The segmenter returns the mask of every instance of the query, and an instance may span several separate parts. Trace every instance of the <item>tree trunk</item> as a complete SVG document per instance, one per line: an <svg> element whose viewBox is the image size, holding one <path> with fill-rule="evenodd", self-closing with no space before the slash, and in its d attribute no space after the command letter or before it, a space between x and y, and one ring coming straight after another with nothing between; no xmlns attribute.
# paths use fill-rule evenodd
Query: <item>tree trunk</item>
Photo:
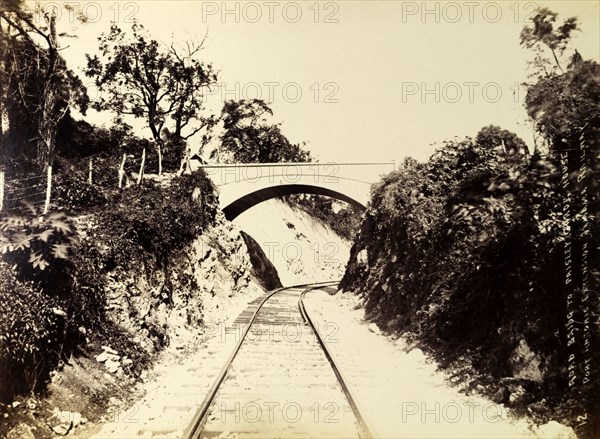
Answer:
<svg viewBox="0 0 600 439"><path fill-rule="evenodd" d="M533 157L539 157L539 153L536 135L535 128L535 121L532 120L532 134L534 146L533 155Z"/></svg>
<svg viewBox="0 0 600 439"><path fill-rule="evenodd" d="M45 169L52 164L53 155L56 137L56 128L59 122L66 113L66 109L60 114L57 113L55 108L59 98L57 91L56 75L58 56L58 51L56 41L56 17L54 14L49 17L48 52L48 65L42 93L43 93L39 108L38 131L38 142L37 160L41 169Z"/></svg>
<svg viewBox="0 0 600 439"><path fill-rule="evenodd" d="M554 50L555 49L551 49L551 52L557 65L561 72L562 73L564 74L564 72L560 64L556 54Z"/></svg>

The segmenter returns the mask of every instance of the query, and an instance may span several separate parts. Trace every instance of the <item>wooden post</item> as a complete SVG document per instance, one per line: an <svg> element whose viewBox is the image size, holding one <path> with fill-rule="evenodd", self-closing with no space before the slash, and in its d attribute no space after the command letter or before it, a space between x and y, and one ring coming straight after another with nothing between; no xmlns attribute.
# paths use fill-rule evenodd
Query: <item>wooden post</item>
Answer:
<svg viewBox="0 0 600 439"><path fill-rule="evenodd" d="M162 146L159 142L157 150L158 158L158 175L161 176L162 174Z"/></svg>
<svg viewBox="0 0 600 439"><path fill-rule="evenodd" d="M91 186L92 185L93 179L93 160L91 157L89 160L89 167L88 182Z"/></svg>
<svg viewBox="0 0 600 439"><path fill-rule="evenodd" d="M143 149L142 158L138 179L138 180L137 184L140 185L143 179L144 168L145 164L146 154L145 148Z"/></svg>
<svg viewBox="0 0 600 439"><path fill-rule="evenodd" d="M124 168L127 156L126 152L125 154L124 152L123 157L120 167L118 171L118 188L120 189L122 188L123 180L124 172L125 174Z"/></svg>
<svg viewBox="0 0 600 439"><path fill-rule="evenodd" d="M52 167L50 164L47 169L47 186L45 204L43 213L47 215L49 208L51 196L52 182Z"/></svg>
<svg viewBox="0 0 600 439"><path fill-rule="evenodd" d="M186 147L185 150L184 155L181 161L180 168L177 175L181 175L186 171L186 167L189 167L190 147ZM191 172L191 168L189 171Z"/></svg>
<svg viewBox="0 0 600 439"><path fill-rule="evenodd" d="M0 211L1 213L3 209L4 191L4 175L5 175L3 170L0 170Z"/></svg>

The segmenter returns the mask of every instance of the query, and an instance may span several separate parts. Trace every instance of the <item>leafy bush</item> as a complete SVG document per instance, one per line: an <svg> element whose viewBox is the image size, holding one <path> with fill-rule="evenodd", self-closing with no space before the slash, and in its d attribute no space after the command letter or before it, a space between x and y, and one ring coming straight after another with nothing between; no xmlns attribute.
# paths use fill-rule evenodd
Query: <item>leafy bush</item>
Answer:
<svg viewBox="0 0 600 439"><path fill-rule="evenodd" d="M99 127L93 125L83 120L75 120L69 112L60 121L57 128L57 154L65 158L73 159L92 156L103 153L115 153L119 151L122 145L131 134L131 127L118 124L109 128Z"/></svg>
<svg viewBox="0 0 600 439"><path fill-rule="evenodd" d="M166 188L150 181L145 181L143 185L130 187L122 191L111 210L100 213L101 234L106 237L106 247L110 254L107 258L110 266L125 265L135 257L145 252L154 257L159 261L163 261L171 251L181 248L195 238L209 225L213 222L217 212L218 204L212 183L201 170L188 175L184 175L174 178Z"/></svg>
<svg viewBox="0 0 600 439"><path fill-rule="evenodd" d="M221 114L224 131L220 138L221 143L220 147L212 151L210 157L218 162L228 161L240 163L311 162L310 152L304 149L305 144L294 144L282 133L280 124L269 124L264 116L273 114L271 108L263 101L259 99L246 100L236 101L225 101Z"/></svg>
<svg viewBox="0 0 600 439"><path fill-rule="evenodd" d="M571 218L563 210L562 198L566 196L560 184L560 172L551 161L539 160L528 162L521 156L482 146L467 138L463 141L446 143L427 163L421 164L408 160L400 170L389 175L372 189L372 198L342 283L342 288L361 292L364 296L367 315L394 332L409 334L427 348L445 366L465 358L470 360L477 371L500 380L517 374L513 361L515 349L523 342L541 359L542 384L529 382L537 400L544 398L553 406L560 404L568 386L567 290L565 286L565 230L573 230L573 249L582 248L583 240L593 237L589 248L598 246L598 233L585 237L580 232L584 222L589 221L591 230L599 231L598 216L581 213ZM573 212L582 212L583 206L571 198ZM597 255L590 255L590 267L600 266ZM594 352L589 359L597 365L598 354ZM599 334L595 327L591 338L597 342ZM596 299L591 299L590 309L597 309ZM580 282L578 275L574 273L573 282ZM576 267L580 260L574 257L573 263ZM592 270L591 277L597 276L599 272Z"/></svg>
<svg viewBox="0 0 600 439"><path fill-rule="evenodd" d="M57 298L46 295L31 283L21 283L7 264L0 261L0 371L0 400L8 402L14 393L31 391L40 387L47 378L49 373L58 361L64 330L64 317Z"/></svg>
<svg viewBox="0 0 600 439"><path fill-rule="evenodd" d="M0 253L4 261L13 265L20 278L26 281L33 281L46 292L58 295L62 293L68 280L69 259L73 245L77 238L75 226L66 214L62 212L56 212L43 216L31 206L26 215L21 216L11 215L5 216L0 219Z"/></svg>
<svg viewBox="0 0 600 439"><path fill-rule="evenodd" d="M53 178L53 190L52 203L60 208L77 212L78 211L86 210L92 207L103 205L107 203L107 196L95 185L91 185L83 178L74 177L66 173L58 173Z"/></svg>

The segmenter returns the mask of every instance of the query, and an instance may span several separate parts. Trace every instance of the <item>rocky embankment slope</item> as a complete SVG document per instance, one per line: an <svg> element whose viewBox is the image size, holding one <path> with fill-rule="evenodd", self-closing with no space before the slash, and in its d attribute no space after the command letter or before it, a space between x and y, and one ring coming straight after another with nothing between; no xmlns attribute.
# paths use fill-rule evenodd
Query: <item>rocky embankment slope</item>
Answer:
<svg viewBox="0 0 600 439"><path fill-rule="evenodd" d="M171 254L169 258L156 265L144 262L126 267L118 266L107 272L104 287L106 317L108 324L105 334L92 333L83 329L87 342L52 373L46 396L20 397L2 408L7 437L13 439L68 435L86 436L96 429L99 421L125 416L128 404L145 393L144 386L154 367L172 363L191 354L195 346L214 326L235 316L252 300L265 290L281 285L276 270L252 239L218 213L214 224L184 248ZM94 239L95 217L81 217L78 226L82 240Z"/></svg>
<svg viewBox="0 0 600 439"><path fill-rule="evenodd" d="M207 319L214 322L227 315L227 311L242 295L257 294L261 289L279 286L276 270L258 247L252 245L252 240L242 234L239 228L218 214L216 223L186 247L174 254L169 262L161 269L148 272L142 269L136 272L112 272L108 297L108 305L113 317L119 325L126 327L142 342L149 335L147 327L163 328L168 340L178 342L180 335L187 332L191 335L201 330ZM166 284L173 293L166 301L160 294ZM248 245L253 247L249 252Z"/></svg>
<svg viewBox="0 0 600 439"><path fill-rule="evenodd" d="M272 199L259 204L238 216L233 222L244 231L253 237L275 267L284 286L306 283L341 279L348 259L351 243L338 235L329 227L299 208L293 208L286 203L277 199Z"/></svg>

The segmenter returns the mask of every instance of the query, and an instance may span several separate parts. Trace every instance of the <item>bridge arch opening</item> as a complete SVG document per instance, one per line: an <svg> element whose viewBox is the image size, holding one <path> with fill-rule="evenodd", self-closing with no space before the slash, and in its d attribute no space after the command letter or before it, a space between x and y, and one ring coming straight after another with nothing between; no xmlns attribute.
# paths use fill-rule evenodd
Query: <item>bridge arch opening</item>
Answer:
<svg viewBox="0 0 600 439"><path fill-rule="evenodd" d="M247 194L230 203L222 209L227 219L232 220L248 209L264 201L282 196L296 194L311 194L327 196L333 198L343 201L360 209L365 209L366 206L353 198L340 192L324 187L306 184L283 184L261 189Z"/></svg>

